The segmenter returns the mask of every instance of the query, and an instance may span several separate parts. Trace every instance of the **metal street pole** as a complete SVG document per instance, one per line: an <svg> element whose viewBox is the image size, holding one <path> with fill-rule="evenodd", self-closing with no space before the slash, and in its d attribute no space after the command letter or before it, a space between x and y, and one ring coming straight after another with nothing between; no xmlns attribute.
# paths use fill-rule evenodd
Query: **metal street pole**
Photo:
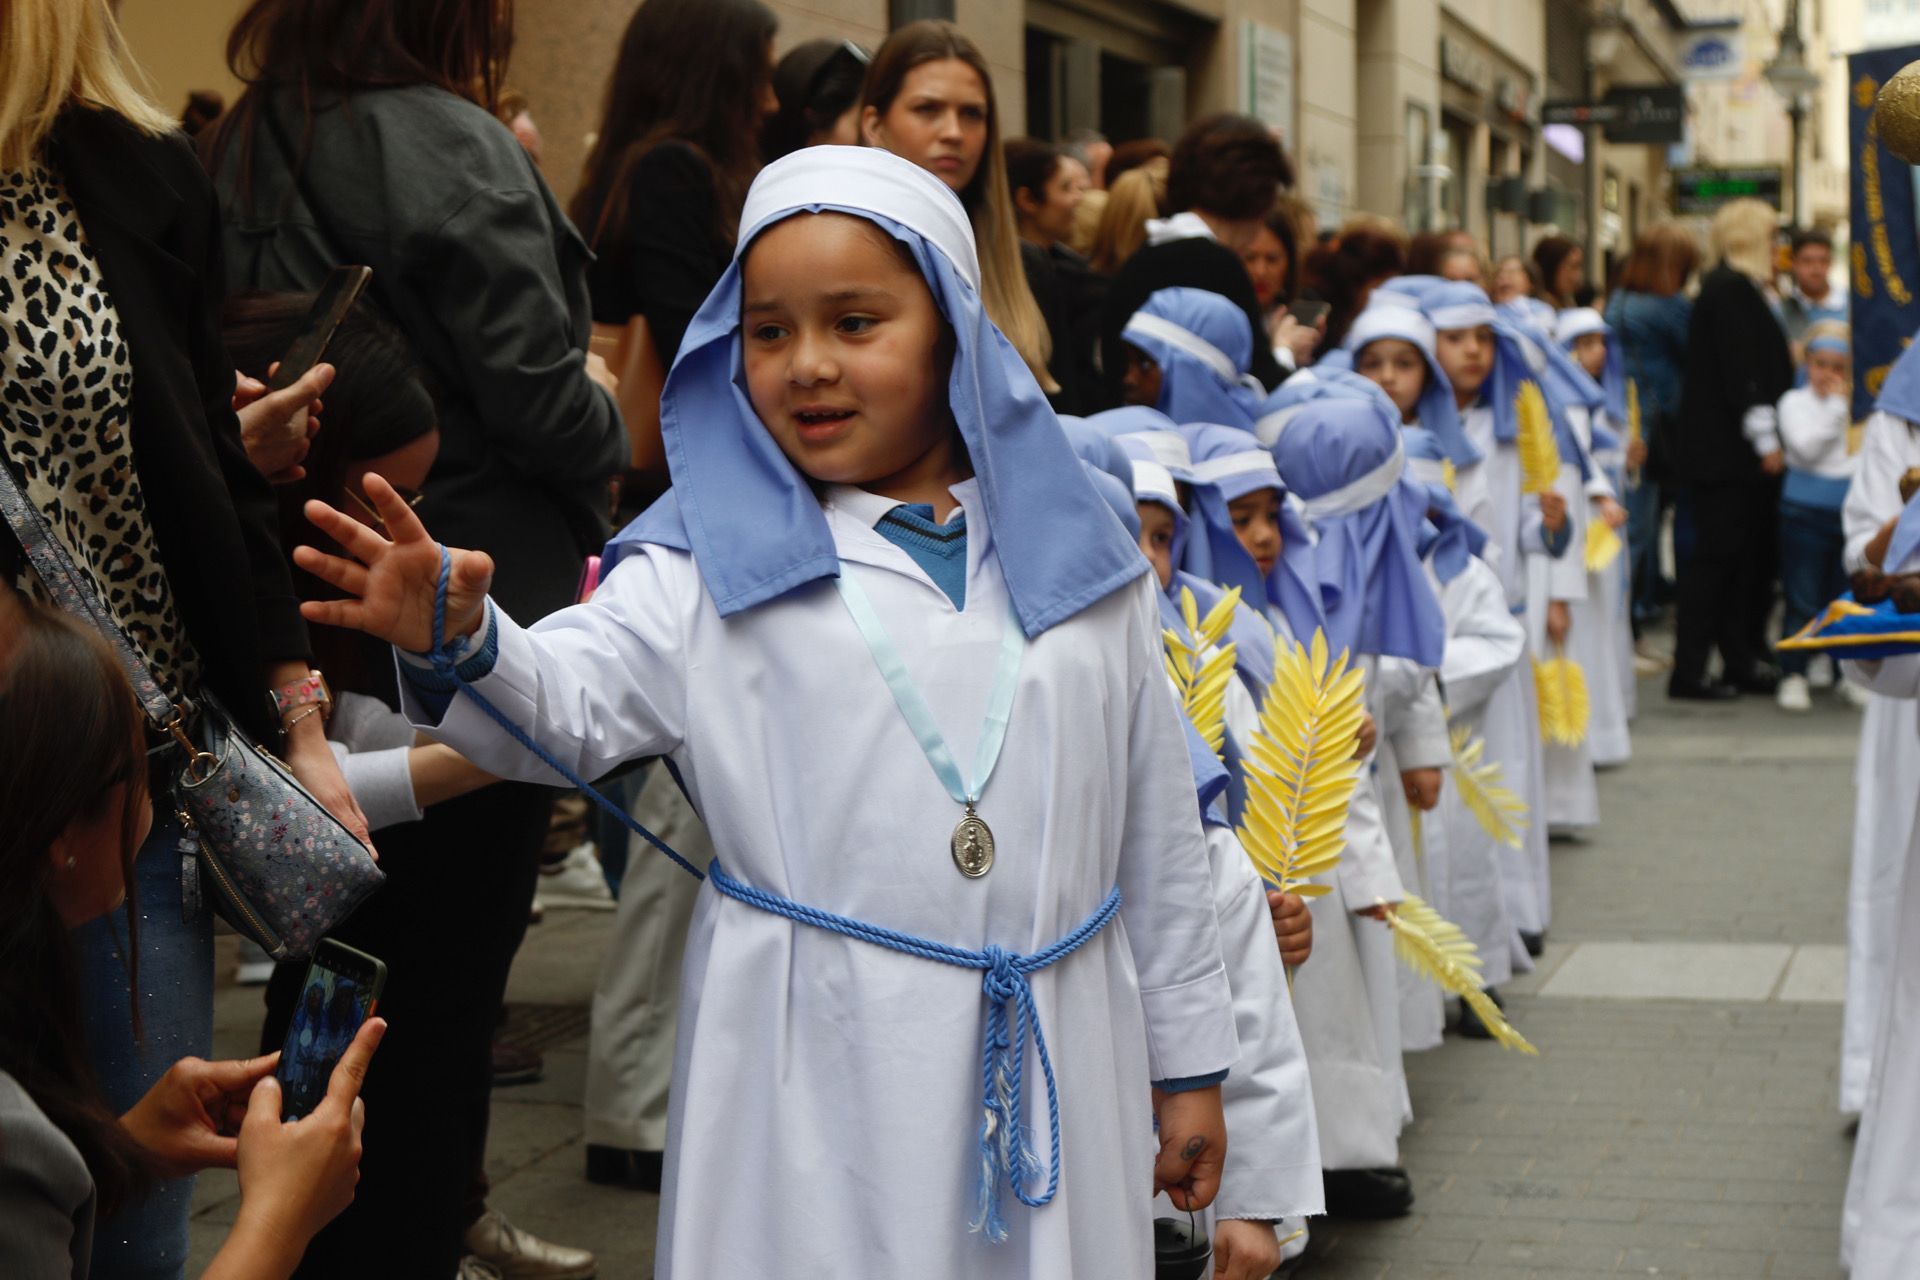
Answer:
<svg viewBox="0 0 1920 1280"><path fill-rule="evenodd" d="M1803 98L1797 94L1792 100L1789 110L1791 145L1791 167L1790 207L1788 211L1788 226L1795 229L1800 228L1805 202L1802 157L1802 133L1806 110Z"/></svg>

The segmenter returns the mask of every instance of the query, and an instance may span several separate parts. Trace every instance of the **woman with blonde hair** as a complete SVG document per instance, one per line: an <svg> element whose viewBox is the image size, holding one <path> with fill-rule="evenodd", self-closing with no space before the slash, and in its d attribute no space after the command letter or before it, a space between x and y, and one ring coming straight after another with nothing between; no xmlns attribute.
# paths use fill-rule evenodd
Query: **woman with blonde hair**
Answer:
<svg viewBox="0 0 1920 1280"><path fill-rule="evenodd" d="M1675 666L1669 682L1669 697L1719 700L1744 692L1774 695L1779 679L1766 637L1777 569L1776 510L1784 464L1774 406L1793 383L1792 359L1781 327L1764 294L1771 284L1777 225L1775 212L1761 201L1732 200L1714 216L1709 241L1715 265L1705 274L1690 316L1680 414L1671 425L1670 467L1692 512L1696 543L1680 569ZM1718 683L1708 680L1708 656L1717 647L1724 671Z"/></svg>
<svg viewBox="0 0 1920 1280"><path fill-rule="evenodd" d="M866 144L884 148L934 174L957 194L972 224L981 271L981 293L989 317L1014 346L1043 389L1052 395L1061 389L1048 370L1052 345L1046 324L1023 268L1011 189L1002 152L1000 118L988 64L975 43L951 22L924 20L895 29L872 58L862 95L861 132Z"/></svg>
<svg viewBox="0 0 1920 1280"><path fill-rule="evenodd" d="M0 302L0 376L9 406L0 416L0 466L44 517L85 584L176 705L199 706L212 694L257 738L271 745L314 794L364 839L366 828L309 704L276 717L267 694L304 685L312 655L276 536L273 491L247 455L254 444L266 470L288 472L305 456L308 405L332 377L328 366L234 414L235 374L220 345L218 208L210 184L173 120L142 93L107 0L10 0L0 7L0 267L9 285ZM167 794L148 799L152 827L127 885L139 911L106 913L73 931L75 982L93 1079L110 1114L127 1112L178 1058L208 1054L212 1029L212 912L183 895L183 871L199 875ZM190 1178L126 1199L93 1242L94 1276L175 1275L186 1259ZM0 522L0 591L52 601L6 522ZM144 1036L135 1039L130 970L166 998L141 1002ZM154 759L155 777L171 777L181 762L171 749ZM69 396L67 378L97 389L86 398Z"/></svg>
<svg viewBox="0 0 1920 1280"><path fill-rule="evenodd" d="M1160 216L1165 201L1170 161L1157 157L1125 172L1109 186L1093 237L1090 260L1093 270L1110 276L1147 241L1147 220Z"/></svg>

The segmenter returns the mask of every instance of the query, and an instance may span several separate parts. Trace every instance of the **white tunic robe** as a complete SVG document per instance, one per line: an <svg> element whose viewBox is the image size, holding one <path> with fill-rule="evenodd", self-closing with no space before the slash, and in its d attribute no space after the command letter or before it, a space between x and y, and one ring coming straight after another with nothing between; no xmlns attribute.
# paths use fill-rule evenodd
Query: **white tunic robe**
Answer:
<svg viewBox="0 0 1920 1280"><path fill-rule="evenodd" d="M1920 786L1920 703L1871 693L1864 712L1856 768L1856 795L1848 905L1848 966L1841 1049L1840 1108L1853 1115L1862 1109L1893 940L1903 860L1914 827L1915 810L1910 798ZM1880 527L1902 510L1897 483L1906 468L1920 466L1920 429L1887 414L1875 413L1868 419L1862 440L1860 462L1843 507L1846 567L1850 573L1865 567L1864 548Z"/></svg>
<svg viewBox="0 0 1920 1280"><path fill-rule="evenodd" d="M1622 550L1601 571L1588 573L1587 599L1571 606L1573 618L1570 649L1586 672L1591 704L1588 754L1596 767L1615 767L1627 763L1632 755L1628 722L1632 713L1629 695L1632 673L1626 528L1617 531ZM1621 461L1618 453L1594 454L1594 473L1587 486L1589 523L1602 520L1596 505L1602 499L1619 500L1607 472ZM1585 540L1567 553L1584 557Z"/></svg>
<svg viewBox="0 0 1920 1280"><path fill-rule="evenodd" d="M915 958L758 910L703 886L694 907L681 998L656 1273L663 1278L737 1275L975 1277L1152 1276L1150 1080L1214 1074L1237 1059L1233 1014L1183 732L1164 676L1153 582L1147 576L1031 640L1024 655L1002 756L979 806L998 843L998 862L983 879L963 879L948 852L959 809L930 768L832 583L821 581L733 618L720 618L690 555L651 545L612 571L593 600L524 629L500 615L498 664L478 689L568 766L592 778L637 755L673 758L712 837L718 860L735 879L793 901L960 947L1036 952L1074 930L1117 884L1125 899L1119 918L1081 949L1030 980L1059 1083L1063 1146L1059 1197L1039 1211L1003 1199L1011 1238L997 1246L966 1226L979 1207L982 1015L981 973ZM971 520L964 611L872 526L891 502L836 488L824 505L844 572L857 575L959 761L972 761L1010 606L985 519ZM490 772L542 782L554 777L462 696L433 731ZM1043 1166L1049 1145L1044 1080L1027 1054L1025 1122ZM970 510L980 510L972 481L952 490Z"/></svg>
<svg viewBox="0 0 1920 1280"><path fill-rule="evenodd" d="M1593 622L1587 607L1589 574L1585 570L1584 551L1588 525L1593 517L1577 467L1563 461L1558 490L1567 503L1569 542L1559 557L1543 554L1530 557L1528 570L1527 625L1535 658L1541 661L1563 656L1581 663L1592 699L1594 674L1580 655L1578 634L1583 622ZM1543 740L1545 807L1545 824L1560 828L1594 826L1599 822L1598 794L1593 770L1591 720L1588 734L1574 747ZM1551 602L1567 602L1571 626L1565 646L1557 649L1547 637L1547 611ZM1584 437L1587 432L1586 412L1577 408L1568 412L1575 434Z"/></svg>
<svg viewBox="0 0 1920 1280"><path fill-rule="evenodd" d="M1423 813L1416 827L1415 812L1406 798L1402 774L1413 769L1449 767L1451 759L1444 708L1433 672L1403 658L1383 657L1376 660L1372 706L1379 723L1380 740L1374 774L1385 831L1404 888L1430 901L1433 893L1428 880L1427 857L1435 844L1444 840L1444 832ZM1401 1052L1426 1051L1441 1045L1445 1023L1444 999L1438 987L1400 963L1395 969Z"/></svg>
<svg viewBox="0 0 1920 1280"><path fill-rule="evenodd" d="M1854 1280L1908 1280L1920 1255L1920 1167L1912 1155L1920 1146L1920 849L1915 842L1920 830L1909 823L1909 843L1901 852L1892 925L1890 971L1880 982L1881 1005L1843 1215L1841 1257ZM1847 675L1884 697L1912 703L1920 694L1920 656L1908 655L1873 663L1844 663ZM1912 811L1915 792L1903 789L1883 797L1889 804L1903 801Z"/></svg>
<svg viewBox="0 0 1920 1280"><path fill-rule="evenodd" d="M1512 977L1512 956L1518 945L1517 930L1509 914L1501 877L1501 848L1462 802L1457 780L1442 788L1441 805L1427 829L1439 835L1428 840L1426 869L1432 904L1444 917L1458 925L1477 946L1483 961L1482 977L1487 985L1498 986ZM1490 699L1522 666L1527 653L1524 629L1508 610L1498 578L1480 558L1471 558L1465 569L1440 588L1440 599L1448 620L1448 640L1441 674L1450 726L1475 738L1484 736Z"/></svg>

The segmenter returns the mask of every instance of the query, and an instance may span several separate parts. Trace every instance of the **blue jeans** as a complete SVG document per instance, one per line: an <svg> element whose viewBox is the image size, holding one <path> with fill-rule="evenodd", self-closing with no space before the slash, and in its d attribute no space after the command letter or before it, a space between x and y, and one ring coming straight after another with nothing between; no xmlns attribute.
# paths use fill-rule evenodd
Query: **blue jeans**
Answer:
<svg viewBox="0 0 1920 1280"><path fill-rule="evenodd" d="M72 934L79 965L82 1014L97 1079L115 1113L125 1113L180 1057L208 1055L212 1043L213 920L205 904L192 920L183 921L180 828L162 806L134 867L137 899L141 1040L134 1040L126 963L126 916L121 910L82 926ZM188 1251L188 1220L194 1179L184 1178L159 1183L152 1193L96 1224L91 1280L172 1280L183 1275Z"/></svg>
<svg viewBox="0 0 1920 1280"><path fill-rule="evenodd" d="M1782 637L1794 635L1848 588L1843 559L1844 535L1840 510L1808 506L1784 500L1779 505L1780 571L1785 602ZM1803 652L1779 651L1779 666L1786 675L1805 675L1810 656Z"/></svg>
<svg viewBox="0 0 1920 1280"><path fill-rule="evenodd" d="M1632 616L1637 624L1658 617L1667 589L1661 586L1660 544L1661 522L1661 492L1651 476L1643 472L1638 483L1630 483L1624 496L1624 504L1628 512L1629 577L1632 597Z"/></svg>

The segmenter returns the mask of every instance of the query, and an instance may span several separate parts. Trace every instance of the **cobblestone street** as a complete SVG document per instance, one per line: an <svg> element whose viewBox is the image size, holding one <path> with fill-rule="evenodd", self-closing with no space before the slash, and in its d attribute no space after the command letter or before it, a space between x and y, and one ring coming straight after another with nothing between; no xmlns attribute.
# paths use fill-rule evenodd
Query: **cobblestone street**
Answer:
<svg viewBox="0 0 1920 1280"><path fill-rule="evenodd" d="M1408 1062L1416 1118L1402 1146L1418 1194L1414 1215L1389 1223L1319 1223L1303 1274L1316 1280L1577 1278L1601 1276L1837 1277L1838 1219L1851 1147L1836 1107L1845 888L1857 714L1822 694L1811 716L1789 718L1757 699L1727 707L1672 707L1645 683L1632 765L1601 776L1604 827L1587 838L1553 846L1555 920L1539 972L1509 988L1512 1018L1543 1051L1535 1060L1459 1039ZM587 1002L608 914L553 911L528 935L509 994L522 1035L546 1049L545 1081L495 1093L490 1155L494 1205L537 1234L594 1249L609 1280L649 1276L656 1200L585 1183L579 1131ZM237 1202L231 1174L202 1178L196 1220L197 1263L209 1257ZM247 1053L258 1030L258 991L223 987L218 1008L221 1052Z"/></svg>

